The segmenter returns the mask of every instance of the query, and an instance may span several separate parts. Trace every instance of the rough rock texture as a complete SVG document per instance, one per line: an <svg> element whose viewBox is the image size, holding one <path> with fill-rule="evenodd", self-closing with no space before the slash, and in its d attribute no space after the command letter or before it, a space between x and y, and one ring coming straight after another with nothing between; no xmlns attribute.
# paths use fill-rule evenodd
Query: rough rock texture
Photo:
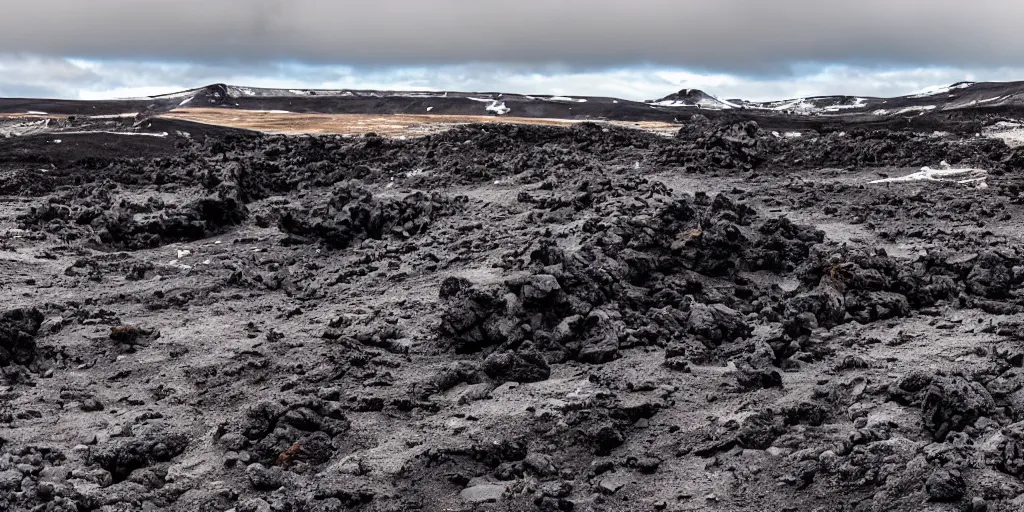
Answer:
<svg viewBox="0 0 1024 512"><path fill-rule="evenodd" d="M0 326L0 511L115 511L144 510L274 512L361 510L549 511L686 510L1003 511L1024 507L1024 266L1022 150L977 137L838 126L787 138L743 119L685 119L676 138L588 123L572 127L473 125L404 140L379 137L213 135L136 141L127 154L110 145L58 145L30 136L0 147L0 215L4 222ZM937 182L869 183L943 161L984 167L987 189Z"/></svg>
<svg viewBox="0 0 1024 512"><path fill-rule="evenodd" d="M35 337L38 333L43 321L43 315L35 308L21 308L5 311L0 316L0 366L6 366L12 364L26 365L32 362L36 355L36 348Z"/></svg>
<svg viewBox="0 0 1024 512"><path fill-rule="evenodd" d="M922 415L925 426L940 441L946 438L949 433L962 430L963 428L973 424L981 417L991 413L994 407L994 402L986 389L980 383L969 381L962 377L956 376L951 378L939 377L932 380L925 394L922 405Z"/></svg>

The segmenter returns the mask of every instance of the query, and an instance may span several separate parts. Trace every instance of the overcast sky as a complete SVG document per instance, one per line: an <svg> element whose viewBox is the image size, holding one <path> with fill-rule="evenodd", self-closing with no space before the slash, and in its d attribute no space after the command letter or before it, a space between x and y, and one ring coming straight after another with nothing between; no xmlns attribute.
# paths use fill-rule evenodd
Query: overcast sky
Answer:
<svg viewBox="0 0 1024 512"><path fill-rule="evenodd" d="M1024 80L1024 31L1019 29L1024 3L1011 0L865 0L850 2L815 0L371 0L34 0L6 2L0 20L0 95L93 98L149 95L220 82L252 86L342 88L432 89L617 96L632 99L652 99L684 87L702 89L719 96L760 100L823 94L892 96L963 80Z"/></svg>

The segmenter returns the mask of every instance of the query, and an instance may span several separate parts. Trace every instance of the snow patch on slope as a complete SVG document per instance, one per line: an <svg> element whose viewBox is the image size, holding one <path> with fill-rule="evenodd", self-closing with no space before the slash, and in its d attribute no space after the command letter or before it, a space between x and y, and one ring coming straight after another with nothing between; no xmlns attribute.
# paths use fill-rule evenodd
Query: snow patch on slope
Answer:
<svg viewBox="0 0 1024 512"><path fill-rule="evenodd" d="M854 102L851 104L835 105L824 107L822 110L825 112L836 112L840 110L862 108L866 106L868 99L857 97L859 98L854 98Z"/></svg>
<svg viewBox="0 0 1024 512"><path fill-rule="evenodd" d="M906 107L895 112L895 115L897 115L914 112L919 112L923 113L934 109L937 107L934 105L928 105L924 106L912 106Z"/></svg>
<svg viewBox="0 0 1024 512"><path fill-rule="evenodd" d="M103 115L99 115L87 116L91 119L115 119L127 117L135 117L139 114L136 112L128 112L130 113L114 114Z"/></svg>
<svg viewBox="0 0 1024 512"><path fill-rule="evenodd" d="M739 105L702 93L701 93L697 99L688 101L680 99L664 99L649 103L654 106L669 107L695 107L713 110L719 110L741 108ZM692 90L687 89L687 97Z"/></svg>
<svg viewBox="0 0 1024 512"><path fill-rule="evenodd" d="M813 112L818 110L817 106L813 103L804 98L798 98L776 106L769 107L768 109L776 111L785 111L792 110L798 112L798 113Z"/></svg>
<svg viewBox="0 0 1024 512"><path fill-rule="evenodd" d="M143 136L163 138L169 136L168 132L149 133L141 132L128 132L106 131L68 131L66 132L58 132L62 135L88 135L100 133L104 134L126 136Z"/></svg>
<svg viewBox="0 0 1024 512"><path fill-rule="evenodd" d="M872 112L871 113L878 116L893 115L899 115L914 112L919 112L923 114L928 111L936 109L936 105L927 105L925 106L911 106L896 110L879 109Z"/></svg>
<svg viewBox="0 0 1024 512"><path fill-rule="evenodd" d="M552 96L546 99L553 101L560 101L569 102L584 103L588 101L585 99L576 99L568 97L562 96Z"/></svg>
<svg viewBox="0 0 1024 512"><path fill-rule="evenodd" d="M923 98L948 93L954 90L967 88L975 84L972 82L961 82L955 84L943 86L932 86L921 91L913 95L907 96L910 98Z"/></svg>

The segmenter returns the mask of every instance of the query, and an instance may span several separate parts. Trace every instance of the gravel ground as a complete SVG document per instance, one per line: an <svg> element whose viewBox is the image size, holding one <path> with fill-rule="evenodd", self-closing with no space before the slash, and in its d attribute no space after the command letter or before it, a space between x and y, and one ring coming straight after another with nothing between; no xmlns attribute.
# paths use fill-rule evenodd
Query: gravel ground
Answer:
<svg viewBox="0 0 1024 512"><path fill-rule="evenodd" d="M713 122L696 117L674 137L602 125L548 126L474 125L411 139L267 136L226 132L201 137L138 137L123 147L106 135L83 135L72 149L38 135L0 146L0 280L0 510L93 511L677 510L1009 511L1024 508L1024 338L1021 153L997 140L882 130L809 132L798 138L778 137L752 123ZM916 181L875 183L942 163L985 170L983 182Z"/></svg>

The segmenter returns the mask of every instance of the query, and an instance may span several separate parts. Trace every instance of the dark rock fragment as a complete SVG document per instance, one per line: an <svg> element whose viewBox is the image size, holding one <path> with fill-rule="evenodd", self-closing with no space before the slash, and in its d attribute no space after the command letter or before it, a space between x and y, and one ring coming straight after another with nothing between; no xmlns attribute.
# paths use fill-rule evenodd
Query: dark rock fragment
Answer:
<svg viewBox="0 0 1024 512"><path fill-rule="evenodd" d="M741 313L721 304L708 305L694 302L690 307L690 312L686 325L687 331L706 340L713 346L726 342L731 342L738 338L743 338L749 335L752 329Z"/></svg>
<svg viewBox="0 0 1024 512"><path fill-rule="evenodd" d="M283 473L280 467L267 467L259 463L253 463L246 467L245 472L251 485L257 490L268 491L278 489L283 483Z"/></svg>
<svg viewBox="0 0 1024 512"><path fill-rule="evenodd" d="M551 370L547 362L542 355L534 352L504 352L492 354L485 359L482 366L483 371L491 378L502 382L508 381L526 383L543 381L550 377Z"/></svg>
<svg viewBox="0 0 1024 512"><path fill-rule="evenodd" d="M156 463L167 462L183 452L189 444L189 438L184 434L167 430L159 427L152 427L135 437L121 438L115 438L105 445L97 447L90 455L90 462L110 472L115 483L125 480L135 470L148 467Z"/></svg>
<svg viewBox="0 0 1024 512"><path fill-rule="evenodd" d="M0 367L12 364L27 365L36 358L36 348L35 337L38 333L45 317L36 308L20 308L6 311L0 314Z"/></svg>
<svg viewBox="0 0 1024 512"><path fill-rule="evenodd" d="M922 405L922 415L925 426L934 436L936 440L943 441L950 432L962 430L966 426L971 425L980 417L990 414L994 407L994 402L990 394L980 383L957 376L947 377L941 376L933 379L925 395Z"/></svg>
<svg viewBox="0 0 1024 512"><path fill-rule="evenodd" d="M966 493L966 483L960 471L956 469L936 469L928 478L925 484L925 488L931 500L939 502L952 502L960 500Z"/></svg>

